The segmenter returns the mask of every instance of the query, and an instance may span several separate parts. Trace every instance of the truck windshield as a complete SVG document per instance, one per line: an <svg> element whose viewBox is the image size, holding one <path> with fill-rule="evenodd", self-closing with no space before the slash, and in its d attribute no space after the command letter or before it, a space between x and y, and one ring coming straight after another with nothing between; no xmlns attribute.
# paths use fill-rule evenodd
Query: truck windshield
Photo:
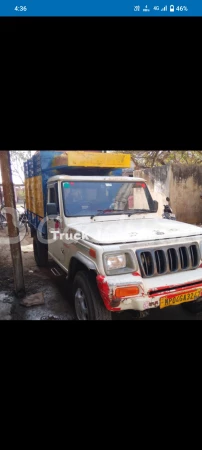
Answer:
<svg viewBox="0 0 202 450"><path fill-rule="evenodd" d="M113 181L108 182L92 181L73 181L71 182L63 182L62 185L64 208L65 216L68 217L91 216L101 215L124 214L137 214L142 212L146 213L150 213L154 212L152 198L148 189L144 182L117 182Z"/></svg>

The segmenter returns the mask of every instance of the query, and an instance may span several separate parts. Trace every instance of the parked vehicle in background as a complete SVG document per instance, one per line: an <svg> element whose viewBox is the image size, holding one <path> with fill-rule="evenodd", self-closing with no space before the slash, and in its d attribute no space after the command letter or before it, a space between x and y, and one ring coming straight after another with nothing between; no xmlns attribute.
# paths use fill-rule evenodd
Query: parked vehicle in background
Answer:
<svg viewBox="0 0 202 450"><path fill-rule="evenodd" d="M5 217L0 211L0 229L2 229L2 230L7 226L7 222Z"/></svg>
<svg viewBox="0 0 202 450"><path fill-rule="evenodd" d="M176 218L175 213L174 215L171 207L169 203L171 203L170 202L170 198L168 197L167 196L166 200L168 203L167 205L164 205L164 212L162 217L164 218L162 219L175 220L176 220Z"/></svg>
<svg viewBox="0 0 202 450"><path fill-rule="evenodd" d="M27 216L25 210L26 209L22 207L20 208L24 210L19 211L18 208L16 209L17 215L18 225L20 233L24 228L27 234L29 230L28 225L28 221ZM1 229L5 229L7 226L6 209L5 205L2 205L0 211L0 227Z"/></svg>
<svg viewBox="0 0 202 450"><path fill-rule="evenodd" d="M39 267L47 266L49 254L56 263L55 274L64 273L69 280L73 295L76 314L79 320L110 320L114 314L131 309L141 316L154 308L163 308L181 304L194 312L202 311L202 228L176 221L173 223L158 216L158 204L152 197L145 181L140 178L122 176L122 170L130 166L130 156L118 153L86 152L40 151L25 163L25 185L27 216L31 232L36 263Z"/></svg>
<svg viewBox="0 0 202 450"><path fill-rule="evenodd" d="M5 216L3 212L5 211L3 211L4 209L4 204L1 204L0 207L0 229L3 230L4 230L4 229L7 225L7 221Z"/></svg>
<svg viewBox="0 0 202 450"><path fill-rule="evenodd" d="M21 206L21 210L24 210L22 211L16 211L18 212L19 228L20 232L22 228L25 227L25 230L27 234L29 231L28 223L28 219L26 213L25 208Z"/></svg>

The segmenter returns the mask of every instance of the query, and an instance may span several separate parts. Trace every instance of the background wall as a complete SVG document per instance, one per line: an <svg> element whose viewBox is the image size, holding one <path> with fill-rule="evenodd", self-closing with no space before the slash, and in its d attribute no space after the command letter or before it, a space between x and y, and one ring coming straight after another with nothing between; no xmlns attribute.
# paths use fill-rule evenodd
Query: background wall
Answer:
<svg viewBox="0 0 202 450"><path fill-rule="evenodd" d="M197 224L202 223L202 200L199 198L202 193L202 166L194 166L182 165L171 165L170 194L172 205L178 220L193 224Z"/></svg>
<svg viewBox="0 0 202 450"><path fill-rule="evenodd" d="M202 166L179 164L169 165L150 169L138 170L134 171L134 175L145 179L151 192L153 198L159 202L159 209L158 213L161 217L163 210L163 205L167 203L165 200L167 196L170 197L172 210L176 215L177 220L192 224L198 224L202 223L202 200L199 198L202 193Z"/></svg>

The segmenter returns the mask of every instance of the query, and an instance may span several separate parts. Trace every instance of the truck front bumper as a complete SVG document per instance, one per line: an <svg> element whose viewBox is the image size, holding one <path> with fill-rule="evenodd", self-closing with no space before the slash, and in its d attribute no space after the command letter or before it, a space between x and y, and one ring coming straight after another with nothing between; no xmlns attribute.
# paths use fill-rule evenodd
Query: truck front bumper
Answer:
<svg viewBox="0 0 202 450"><path fill-rule="evenodd" d="M177 298L176 296L181 296L179 299L180 303L184 303L189 297L185 298L185 293L190 293L190 302L194 299L192 294L196 291L199 295L199 297L202 296L202 268L198 268L198 269L150 278L142 278L137 271L132 274L113 276L107 276L97 275L97 283L100 294L107 309L111 311L119 311L130 310L143 311L152 309L162 307L162 298L166 306L170 306L174 304L179 304L177 300L171 303L170 299ZM116 298L116 288L125 288L138 285L139 291L138 295L120 298Z"/></svg>

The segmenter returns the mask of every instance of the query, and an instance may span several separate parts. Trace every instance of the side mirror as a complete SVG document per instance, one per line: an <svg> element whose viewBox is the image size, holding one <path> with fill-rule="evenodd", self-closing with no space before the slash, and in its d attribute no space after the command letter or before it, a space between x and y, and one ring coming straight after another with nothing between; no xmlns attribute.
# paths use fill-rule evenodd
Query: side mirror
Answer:
<svg viewBox="0 0 202 450"><path fill-rule="evenodd" d="M158 202L159 201L154 200L153 203L153 211L156 213L158 210L158 205L159 207Z"/></svg>
<svg viewBox="0 0 202 450"><path fill-rule="evenodd" d="M54 216L58 215L57 207L56 203L48 203L47 206L47 215L50 216Z"/></svg>

